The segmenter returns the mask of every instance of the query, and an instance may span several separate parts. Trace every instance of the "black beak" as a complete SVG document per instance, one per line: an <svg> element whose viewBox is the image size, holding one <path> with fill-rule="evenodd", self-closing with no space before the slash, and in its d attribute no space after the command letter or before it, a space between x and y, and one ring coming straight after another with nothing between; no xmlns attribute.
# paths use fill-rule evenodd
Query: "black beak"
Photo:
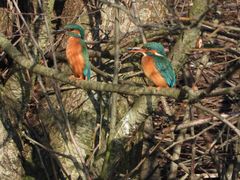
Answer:
<svg viewBox="0 0 240 180"><path fill-rule="evenodd" d="M130 47L129 46L128 51L135 50L140 50L142 48L138 47Z"/></svg>
<svg viewBox="0 0 240 180"><path fill-rule="evenodd" d="M130 47L129 49L128 47L128 52L131 53L144 53L148 50L138 47Z"/></svg>
<svg viewBox="0 0 240 180"><path fill-rule="evenodd" d="M53 34L58 34L65 33L67 31L64 29L59 29L61 30L56 30L51 33Z"/></svg>

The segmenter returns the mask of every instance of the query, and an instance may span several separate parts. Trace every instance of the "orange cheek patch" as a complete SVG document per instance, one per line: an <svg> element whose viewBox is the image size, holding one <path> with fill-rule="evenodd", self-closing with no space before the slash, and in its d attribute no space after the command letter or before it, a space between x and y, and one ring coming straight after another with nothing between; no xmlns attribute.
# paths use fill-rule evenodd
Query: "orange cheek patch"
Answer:
<svg viewBox="0 0 240 180"><path fill-rule="evenodd" d="M71 32L75 34L80 34L80 31L78 30L72 30Z"/></svg>
<svg viewBox="0 0 240 180"><path fill-rule="evenodd" d="M147 51L153 53L151 54L156 54L158 52L155 50L151 50Z"/></svg>

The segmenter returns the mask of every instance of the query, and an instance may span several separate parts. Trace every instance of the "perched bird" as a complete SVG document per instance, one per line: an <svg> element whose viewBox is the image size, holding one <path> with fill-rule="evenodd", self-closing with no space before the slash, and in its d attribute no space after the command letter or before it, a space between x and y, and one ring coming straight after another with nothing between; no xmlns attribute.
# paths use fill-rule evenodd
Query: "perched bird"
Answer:
<svg viewBox="0 0 240 180"><path fill-rule="evenodd" d="M129 52L136 53L142 53L143 55L142 59L141 60L141 65L144 73L157 87L162 88L168 87L172 87L175 85L176 81L176 76L170 61L169 60L164 50L164 48L160 43L154 42L150 42L145 44L144 44L142 48L134 47L136 48L130 48Z"/></svg>
<svg viewBox="0 0 240 180"><path fill-rule="evenodd" d="M89 80L90 78L90 65L89 56L86 44L84 39L85 33L84 29L79 25L75 24L69 24L64 27L64 30L68 31L66 33L69 37L67 41L66 52L67 59L70 66L75 77L81 80Z"/></svg>

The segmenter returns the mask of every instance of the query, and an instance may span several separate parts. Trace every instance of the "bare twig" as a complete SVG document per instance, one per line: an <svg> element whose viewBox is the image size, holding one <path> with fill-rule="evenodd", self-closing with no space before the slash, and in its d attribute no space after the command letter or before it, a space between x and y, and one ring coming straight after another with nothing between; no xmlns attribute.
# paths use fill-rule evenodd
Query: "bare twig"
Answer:
<svg viewBox="0 0 240 180"><path fill-rule="evenodd" d="M195 104L192 106L196 106L195 107L204 111L216 117L228 126L240 137L240 130L231 123L224 118L219 114L199 104Z"/></svg>

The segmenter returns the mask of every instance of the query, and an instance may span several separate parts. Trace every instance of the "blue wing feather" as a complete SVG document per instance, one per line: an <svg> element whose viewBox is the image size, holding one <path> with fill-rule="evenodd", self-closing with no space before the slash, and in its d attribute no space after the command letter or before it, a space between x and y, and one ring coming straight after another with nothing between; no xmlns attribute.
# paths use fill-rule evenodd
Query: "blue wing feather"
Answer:
<svg viewBox="0 0 240 180"><path fill-rule="evenodd" d="M82 48L84 60L85 62L85 66L83 72L84 76L88 79L86 80L90 80L91 71L90 69L90 65L89 56L86 44L84 41L84 40L81 39L80 41L83 48Z"/></svg>
<svg viewBox="0 0 240 180"><path fill-rule="evenodd" d="M90 80L90 74L91 76L90 68L86 68L86 67L85 65L84 72L83 73L86 78L87 76L87 80Z"/></svg>
<svg viewBox="0 0 240 180"><path fill-rule="evenodd" d="M176 76L170 61L169 61L167 57L158 57L154 56L154 59L156 67L161 74L164 78L169 86L169 87L173 87L175 85L176 81Z"/></svg>

